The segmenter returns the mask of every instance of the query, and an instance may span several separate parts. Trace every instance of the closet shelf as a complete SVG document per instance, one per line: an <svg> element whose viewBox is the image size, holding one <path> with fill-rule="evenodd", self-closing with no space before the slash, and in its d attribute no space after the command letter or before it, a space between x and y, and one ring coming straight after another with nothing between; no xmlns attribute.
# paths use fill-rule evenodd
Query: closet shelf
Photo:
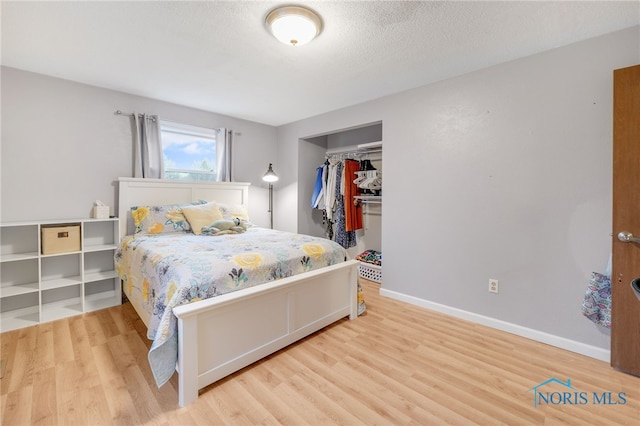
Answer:
<svg viewBox="0 0 640 426"><path fill-rule="evenodd" d="M328 159L330 157L337 156L343 158L354 158L367 157L373 154L382 154L382 142L374 142L372 143L362 144L331 149L327 150L325 155Z"/></svg>
<svg viewBox="0 0 640 426"><path fill-rule="evenodd" d="M357 148L359 151L364 150L382 150L382 141L378 141L376 142L366 143L357 145Z"/></svg>
<svg viewBox="0 0 640 426"><path fill-rule="evenodd" d="M380 194L379 196L373 195L362 195L358 196L354 196L354 203L356 204L360 202L363 203L381 204L382 202L382 197Z"/></svg>

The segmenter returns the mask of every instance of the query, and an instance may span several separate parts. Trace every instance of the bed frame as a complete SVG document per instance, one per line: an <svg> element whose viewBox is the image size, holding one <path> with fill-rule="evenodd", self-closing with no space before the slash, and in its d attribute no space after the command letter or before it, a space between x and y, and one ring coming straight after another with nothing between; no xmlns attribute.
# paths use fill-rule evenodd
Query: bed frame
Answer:
<svg viewBox="0 0 640 426"><path fill-rule="evenodd" d="M346 262L212 298L176 307L174 313L178 321L178 401L180 406L189 405L197 399L199 390L230 374L235 372L346 316L354 320L357 316L357 260L348 260ZM119 178L119 197L120 237L131 234L133 229L129 207L139 205L158 205L206 200L248 205L248 183L207 183L174 181L153 179ZM133 305L146 325L148 321L143 310Z"/></svg>

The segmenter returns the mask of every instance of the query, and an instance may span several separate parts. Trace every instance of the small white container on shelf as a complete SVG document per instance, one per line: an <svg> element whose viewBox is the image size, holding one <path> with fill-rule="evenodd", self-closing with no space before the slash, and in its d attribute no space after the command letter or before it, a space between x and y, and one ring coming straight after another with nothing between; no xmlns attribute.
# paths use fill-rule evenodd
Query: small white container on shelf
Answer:
<svg viewBox="0 0 640 426"><path fill-rule="evenodd" d="M93 212L92 217L95 219L108 219L109 217L110 210L109 206L103 206L97 205L93 207Z"/></svg>

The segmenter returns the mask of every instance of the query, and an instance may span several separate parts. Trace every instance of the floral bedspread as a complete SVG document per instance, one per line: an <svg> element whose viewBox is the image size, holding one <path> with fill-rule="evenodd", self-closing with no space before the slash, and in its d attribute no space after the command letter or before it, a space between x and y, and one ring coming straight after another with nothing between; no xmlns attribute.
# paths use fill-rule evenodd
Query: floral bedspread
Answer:
<svg viewBox="0 0 640 426"><path fill-rule="evenodd" d="M342 262L348 257L346 250L336 243L327 239L254 227L241 234L213 236L197 235L186 233L173 233L157 235L140 234L125 237L115 255L116 267L130 298L136 299L138 306L144 307L151 317L147 335L153 341L148 357L158 387L166 383L174 373L177 360L177 320L172 312L174 307L223 294Z"/></svg>

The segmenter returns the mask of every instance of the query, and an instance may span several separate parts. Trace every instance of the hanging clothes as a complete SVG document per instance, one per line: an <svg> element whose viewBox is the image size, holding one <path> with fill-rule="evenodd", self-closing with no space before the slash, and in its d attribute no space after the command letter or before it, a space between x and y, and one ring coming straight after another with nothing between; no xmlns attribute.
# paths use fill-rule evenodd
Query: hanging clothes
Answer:
<svg viewBox="0 0 640 426"><path fill-rule="evenodd" d="M329 205L334 206L336 201L330 201L333 197L334 191L328 191L327 185L327 181L329 177L329 169L330 163L328 159L323 164L316 169L316 177L313 191L311 199L311 208L322 211L322 221L325 226L325 234L328 239L333 240L334 234L333 228L334 224L333 219L333 208L328 208ZM335 172L335 167L331 172ZM332 181L336 180L332 177Z"/></svg>
<svg viewBox="0 0 640 426"><path fill-rule="evenodd" d="M326 160L325 161L321 167L322 167L322 186L323 198L318 205L318 208L322 208L324 207L326 202L325 201L324 197L326 197L327 191L327 186L328 172L329 162L330 161Z"/></svg>
<svg viewBox="0 0 640 426"><path fill-rule="evenodd" d="M324 188L325 184L323 182L323 171L325 167L321 166L317 168L316 175L316 181L315 183L311 201L311 208L318 208L319 205L324 195Z"/></svg>
<svg viewBox="0 0 640 426"><path fill-rule="evenodd" d="M344 190L343 190L345 214L345 227L346 231L354 231L363 228L362 206L360 203L354 204L354 196L358 196L361 192L359 187L355 184L353 182L356 172L360 171L360 162L353 160L345 160L344 165L343 182Z"/></svg>
<svg viewBox="0 0 640 426"><path fill-rule="evenodd" d="M339 186L340 182L337 178L337 170L338 164L342 164L339 160L335 160L331 159L327 168L327 175L325 195L324 197L325 203L325 208L328 220L334 221L334 213L336 205L336 196L339 191Z"/></svg>
<svg viewBox="0 0 640 426"><path fill-rule="evenodd" d="M334 214L335 220L335 241L345 248L348 248L356 246L356 231L346 231L345 205L344 198L341 188L343 181L343 176L344 166L343 162L339 162L336 166L335 199L335 210Z"/></svg>
<svg viewBox="0 0 640 426"><path fill-rule="evenodd" d="M360 169L367 172L371 172L375 173L377 170L373 165L369 159L367 159L360 162ZM375 191L371 190L368 186L362 186L363 180L358 185L361 189L361 194L375 194ZM367 173L364 181L371 179L376 175Z"/></svg>

